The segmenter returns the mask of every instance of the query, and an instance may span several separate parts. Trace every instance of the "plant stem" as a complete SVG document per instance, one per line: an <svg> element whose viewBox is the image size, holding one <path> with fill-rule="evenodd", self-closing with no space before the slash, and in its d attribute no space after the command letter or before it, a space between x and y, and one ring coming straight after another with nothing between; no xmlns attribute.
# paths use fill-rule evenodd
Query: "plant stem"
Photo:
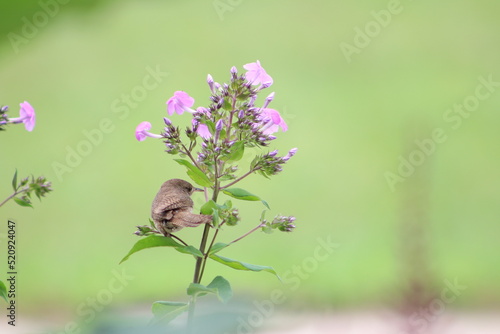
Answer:
<svg viewBox="0 0 500 334"><path fill-rule="evenodd" d="M262 223L256 227L251 230L238 238L230 242L229 244L232 244L244 238L257 230L262 227L266 225Z"/></svg>
<svg viewBox="0 0 500 334"><path fill-rule="evenodd" d="M221 190L225 189L235 184L248 176L254 172L260 169L260 166L249 171L240 177L235 180L224 186L220 187L220 191Z"/></svg>
<svg viewBox="0 0 500 334"><path fill-rule="evenodd" d="M204 257L197 257L196 259L194 275L193 279L193 283L198 284L200 283L202 275L201 274L204 269L205 265L204 259L206 258L205 249L209 234L210 230L210 224L205 224L205 225L199 249L203 256ZM188 315L188 333L192 333L193 329L193 324L194 316L196 301L196 297L192 296L189 306ZM216 165L215 168L215 180L214 191L211 199L215 202L217 201L219 190L219 186L217 164L217 155L215 158Z"/></svg>
<svg viewBox="0 0 500 334"><path fill-rule="evenodd" d="M14 192L13 194L7 197L4 201L0 203L0 207L2 206L8 201L17 195L23 192L24 192L30 188L28 187L23 188L22 190Z"/></svg>
<svg viewBox="0 0 500 334"><path fill-rule="evenodd" d="M185 246L187 246L189 245L180 238L172 234L170 234L170 238L171 237L178 240L180 242ZM159 233L161 234L160 231Z"/></svg>
<svg viewBox="0 0 500 334"><path fill-rule="evenodd" d="M209 255L211 249L214 243L220 229L217 229L215 232L209 247L208 248L206 253L204 253L203 261L201 267L201 271L199 277L200 282L203 276L206 263L207 259Z"/></svg>
<svg viewBox="0 0 500 334"><path fill-rule="evenodd" d="M194 159L192 155L190 149L189 151L183 143L181 143L181 144L185 151L184 152L180 152L186 154L191 160L196 167L201 170L201 169L196 160L197 159Z"/></svg>

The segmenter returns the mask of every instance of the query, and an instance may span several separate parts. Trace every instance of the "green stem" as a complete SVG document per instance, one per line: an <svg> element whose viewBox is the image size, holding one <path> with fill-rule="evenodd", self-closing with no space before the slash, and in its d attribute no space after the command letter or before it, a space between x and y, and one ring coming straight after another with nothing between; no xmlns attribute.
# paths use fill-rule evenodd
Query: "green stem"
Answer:
<svg viewBox="0 0 500 334"><path fill-rule="evenodd" d="M201 170L202 170L195 159L193 157L190 150L189 151L183 143L181 143L182 146L185 151L184 152L180 152L186 154L191 160L196 167Z"/></svg>
<svg viewBox="0 0 500 334"><path fill-rule="evenodd" d="M199 276L200 282L203 276L206 264L207 259L210 253L210 251L220 230L221 229L217 229L215 232L209 247L208 248L206 253L204 253L203 261L201 267L201 271Z"/></svg>
<svg viewBox="0 0 500 334"><path fill-rule="evenodd" d="M199 284L201 280L201 274L204 269L205 249L207 241L209 236L210 228L210 224L205 224L199 250L203 255L203 257L197 257L196 259L194 275L193 279L193 283ZM193 323L195 311L196 299L193 295L189 304L188 317L188 333L192 333L193 329ZM212 198L213 201L216 202L218 197L219 190L219 186L217 164L217 157L215 157L216 166L215 167L215 181L214 190Z"/></svg>
<svg viewBox="0 0 500 334"><path fill-rule="evenodd" d="M230 242L229 244L232 244L242 239L259 229L264 226L266 225L262 223L256 227L251 230L238 238Z"/></svg>
<svg viewBox="0 0 500 334"><path fill-rule="evenodd" d="M222 187L220 187L220 191L221 190L225 189L239 182L243 179L245 178L254 172L260 169L260 166L249 171L240 177L226 185Z"/></svg>
<svg viewBox="0 0 500 334"><path fill-rule="evenodd" d="M17 195L28 190L29 188L30 187L26 187L21 190L22 191L17 191L15 192L11 195L7 197L4 201L0 203L0 207L2 206L8 201Z"/></svg>

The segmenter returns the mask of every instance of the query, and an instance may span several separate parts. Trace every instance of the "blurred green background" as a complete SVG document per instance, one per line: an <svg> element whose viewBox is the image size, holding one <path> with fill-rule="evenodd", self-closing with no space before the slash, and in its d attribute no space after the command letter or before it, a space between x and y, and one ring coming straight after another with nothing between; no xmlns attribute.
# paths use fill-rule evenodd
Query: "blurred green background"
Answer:
<svg viewBox="0 0 500 334"><path fill-rule="evenodd" d="M20 175L44 175L53 182L53 192L41 202L34 200L34 210L9 203L0 209L0 233L5 233L8 217L18 222L19 304L26 313L60 312L72 317L78 304L106 288L116 269L135 277L121 292L113 296L111 306L166 300L184 300L184 289L192 277L194 261L168 248L140 252L118 267L118 263L138 238L132 234L136 225L147 223L151 202L164 179L188 177L164 150L163 143L150 139L139 144L133 136L137 123L150 120L156 133L162 129L166 100L177 90L185 90L196 99L195 106L208 105L209 90L204 80L209 72L218 82L228 81L230 68L259 60L275 82L268 92L277 92L271 106L281 112L290 128L272 146L283 152L298 146L298 153L272 181L256 175L240 185L270 202L272 213L296 215L298 228L293 234L255 234L220 254L251 263L269 265L285 275L296 266L303 268L314 255L319 238L330 238L340 246L302 278L296 291L267 274L237 272L210 262L204 279L221 274L231 281L235 294L266 298L273 289L283 289L290 307L336 308L395 305L404 299L412 279L438 292L445 287L444 280L457 280L468 287L453 306L492 307L500 302L498 251L500 182L499 115L500 95L498 84L466 117L447 111L456 104L473 103L480 77L500 82L500 37L499 4L489 1L402 1L395 7L386 1L77 1L66 3L29 1L2 3L0 26L0 103L10 105L10 117L17 116L19 103L28 100L37 112L37 125L31 134L21 126L11 126L1 136L0 198L10 195L10 181L17 167ZM397 173L401 159L420 149L414 142L427 140L435 129L442 129L446 138L408 178L391 188L386 179L386 172ZM109 119L111 127L71 169L59 177L54 167L56 163L67 165L68 150L82 149L88 132L98 131L102 119ZM240 202L242 224L224 230L219 241L229 241L255 226L263 206L256 202ZM150 68L166 72L156 87L132 102L127 113L114 111L142 83ZM185 229L179 235L197 246L202 229ZM189 115L171 117L176 124L188 125ZM358 48L346 58L345 45ZM5 269L3 245L0 266Z"/></svg>

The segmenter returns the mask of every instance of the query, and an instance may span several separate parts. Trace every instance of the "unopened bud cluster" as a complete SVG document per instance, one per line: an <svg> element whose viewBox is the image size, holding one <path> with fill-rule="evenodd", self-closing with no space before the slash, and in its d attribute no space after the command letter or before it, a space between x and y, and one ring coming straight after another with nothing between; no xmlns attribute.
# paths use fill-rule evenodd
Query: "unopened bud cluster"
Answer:
<svg viewBox="0 0 500 334"><path fill-rule="evenodd" d="M223 212L219 214L219 217L224 221L225 225L230 226L235 226L240 220L239 213L238 209L230 209L228 210Z"/></svg>
<svg viewBox="0 0 500 334"><path fill-rule="evenodd" d="M261 224L263 232L270 233L275 229L278 229L279 231L286 232L290 232L297 227L293 224L296 219L294 216L283 216L279 215L274 218L272 222L269 222L265 220L263 220Z"/></svg>
<svg viewBox="0 0 500 334"><path fill-rule="evenodd" d="M52 190L51 186L51 182L48 182L46 178L41 176L35 179L32 175L31 182L29 177L21 179L20 182L15 190L20 194L23 194L17 199L19 199L26 204L29 205L31 204L31 195L34 194L39 200Z"/></svg>
<svg viewBox="0 0 500 334"><path fill-rule="evenodd" d="M266 177L277 174L283 170L282 167L290 158L296 154L297 150L298 149L294 148L289 151L287 155L281 157L277 155L279 150L275 150L264 155L256 157L252 163L251 166L252 169L257 171Z"/></svg>
<svg viewBox="0 0 500 334"><path fill-rule="evenodd" d="M173 126L172 122L168 118L164 118L165 125L166 125L162 134L163 138L165 139L164 142L166 146L166 152L170 154L177 154L182 151L180 135L180 132L178 127Z"/></svg>
<svg viewBox="0 0 500 334"><path fill-rule="evenodd" d="M1 107L0 108L0 131L6 130L4 126L8 123L7 110L8 112L8 106L3 106Z"/></svg>
<svg viewBox="0 0 500 334"><path fill-rule="evenodd" d="M146 225L139 225L141 226L136 226L138 230L135 232L134 233L135 235L142 236L146 236L154 234L158 234L159 232L155 229L150 226Z"/></svg>

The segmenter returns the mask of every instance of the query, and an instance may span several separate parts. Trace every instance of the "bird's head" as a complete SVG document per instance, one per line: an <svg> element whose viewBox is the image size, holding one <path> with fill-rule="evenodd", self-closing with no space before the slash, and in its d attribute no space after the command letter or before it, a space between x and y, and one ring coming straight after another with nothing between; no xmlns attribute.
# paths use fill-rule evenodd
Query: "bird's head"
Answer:
<svg viewBox="0 0 500 334"><path fill-rule="evenodd" d="M193 186L193 185L186 181L181 179L172 179L165 182L162 187L169 188L174 188L179 190L184 191L189 195L196 191L203 191L203 189L197 188Z"/></svg>

